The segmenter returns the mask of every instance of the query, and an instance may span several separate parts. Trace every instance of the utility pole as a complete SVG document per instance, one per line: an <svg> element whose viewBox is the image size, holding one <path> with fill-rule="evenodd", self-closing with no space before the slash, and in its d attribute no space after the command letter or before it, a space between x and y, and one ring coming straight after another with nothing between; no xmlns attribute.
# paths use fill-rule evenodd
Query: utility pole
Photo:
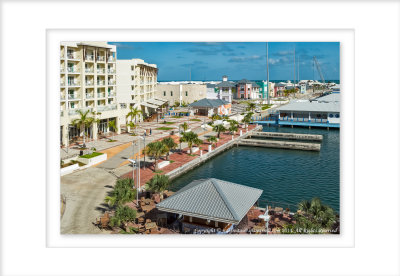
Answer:
<svg viewBox="0 0 400 276"><path fill-rule="evenodd" d="M294 47L294 72L293 85L293 89L295 85L296 73L296 66L295 68L296 61L295 46Z"/></svg>

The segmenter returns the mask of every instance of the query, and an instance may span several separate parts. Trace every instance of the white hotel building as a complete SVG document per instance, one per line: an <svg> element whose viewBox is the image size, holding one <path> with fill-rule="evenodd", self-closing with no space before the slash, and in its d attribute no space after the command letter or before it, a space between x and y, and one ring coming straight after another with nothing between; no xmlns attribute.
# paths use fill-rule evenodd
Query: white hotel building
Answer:
<svg viewBox="0 0 400 276"><path fill-rule="evenodd" d="M128 60L117 60L117 85L118 93L117 98L118 102L128 107L131 106L143 111L144 117L149 117L156 113L160 106L164 104L166 100L155 99L157 84L157 79L158 69L156 64L149 64L141 59L132 59Z"/></svg>
<svg viewBox="0 0 400 276"><path fill-rule="evenodd" d="M61 111L60 124L61 144L67 146L72 141L81 135L80 130L71 124L72 120L79 118L78 110L85 111L90 110L90 117L92 112L100 113L102 114L95 115L101 122L86 129L87 137L93 139L97 139L99 134L102 135L109 133L108 122L115 119L119 133L120 129L121 120L125 120L126 109L122 108L117 102L116 97L117 93L116 84L116 46L107 44L106 42L61 42L60 47L60 105Z"/></svg>

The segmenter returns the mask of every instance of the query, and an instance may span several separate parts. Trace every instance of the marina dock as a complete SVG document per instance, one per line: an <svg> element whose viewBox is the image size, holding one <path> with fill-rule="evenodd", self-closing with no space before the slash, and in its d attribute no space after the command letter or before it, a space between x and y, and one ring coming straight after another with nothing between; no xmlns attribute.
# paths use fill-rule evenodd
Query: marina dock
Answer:
<svg viewBox="0 0 400 276"><path fill-rule="evenodd" d="M281 141L276 141L257 139L241 139L238 143L238 145L243 146L248 146L265 147L270 148L291 149L297 150L316 151L320 151L321 145L317 143L308 143Z"/></svg>
<svg viewBox="0 0 400 276"><path fill-rule="evenodd" d="M268 132L253 132L249 134L250 138L254 137L265 138L274 138L292 140L298 140L317 141L322 141L323 137L322 135L303 134L293 133L288 133Z"/></svg>

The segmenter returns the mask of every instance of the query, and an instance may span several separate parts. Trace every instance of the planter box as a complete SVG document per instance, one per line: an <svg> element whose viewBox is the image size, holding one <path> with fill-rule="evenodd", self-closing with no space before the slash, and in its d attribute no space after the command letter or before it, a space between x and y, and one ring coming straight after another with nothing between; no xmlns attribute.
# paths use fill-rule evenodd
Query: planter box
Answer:
<svg viewBox="0 0 400 276"><path fill-rule="evenodd" d="M79 168L79 164L73 164L73 165L65 167L60 169L61 176L68 174Z"/></svg>
<svg viewBox="0 0 400 276"><path fill-rule="evenodd" d="M107 160L107 154L105 153L101 154L101 155L90 158L86 158L78 157L77 161L81 162L89 166L92 166L99 163L104 161Z"/></svg>
<svg viewBox="0 0 400 276"><path fill-rule="evenodd" d="M158 168L160 169L170 164L170 161L163 161L159 163L158 164Z"/></svg>

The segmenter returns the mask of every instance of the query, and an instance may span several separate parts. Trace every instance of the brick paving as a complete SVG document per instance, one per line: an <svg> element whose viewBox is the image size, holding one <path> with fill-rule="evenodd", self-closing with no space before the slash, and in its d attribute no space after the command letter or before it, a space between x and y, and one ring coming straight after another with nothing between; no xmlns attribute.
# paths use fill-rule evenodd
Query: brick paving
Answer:
<svg viewBox="0 0 400 276"><path fill-rule="evenodd" d="M169 159L173 162L159 170L163 171L159 174L165 174L181 166L186 163L191 161L200 156L200 150L203 150L203 154L208 152L208 147L209 143L204 139L203 139L203 144L199 146L199 150L191 155L186 152L190 149L187 147L182 148L182 152L177 152L170 154ZM156 174L154 171L154 164L152 163L151 165L147 165L147 167L140 170L140 187L143 187L147 181L148 181ZM221 133L219 141L217 143L217 147L221 146L226 143L232 140L232 135L228 132L224 133ZM122 176L132 178L132 170ZM248 128L249 131L255 128L255 125L250 125ZM164 157L157 162L159 163L167 159ZM212 135L216 135L216 132L206 132ZM239 135L239 130L234 137L236 139ZM243 133L247 132L243 129L242 129ZM173 135L174 140L177 139ZM201 136L199 137L204 138L204 134L203 137Z"/></svg>

